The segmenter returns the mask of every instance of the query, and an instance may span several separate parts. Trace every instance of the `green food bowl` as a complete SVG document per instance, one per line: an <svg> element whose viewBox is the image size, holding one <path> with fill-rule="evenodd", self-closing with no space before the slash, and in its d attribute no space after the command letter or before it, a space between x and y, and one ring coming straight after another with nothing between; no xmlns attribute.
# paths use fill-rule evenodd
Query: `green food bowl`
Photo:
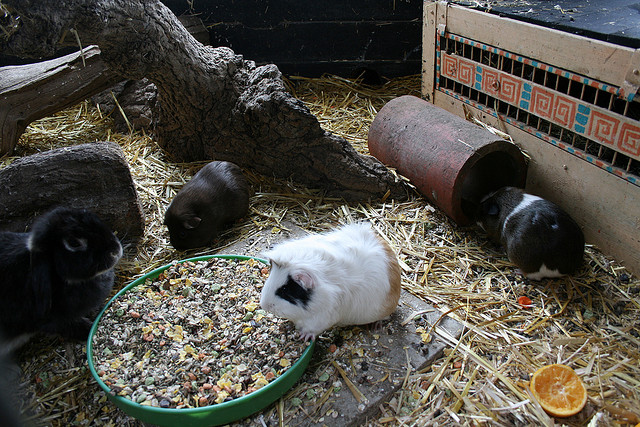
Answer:
<svg viewBox="0 0 640 427"><path fill-rule="evenodd" d="M227 402L196 408L179 409L175 408L163 408L139 404L129 399L113 394L110 388L102 381L95 368L93 358L93 339L100 321L108 307L119 297L135 286L143 283L148 279L155 279L173 264L167 264L137 279L118 292L105 306L95 320L91 329L87 344L87 355L90 372L98 384L104 391L109 400L126 413L131 416L144 422L161 426L212 426L226 424L246 417L263 409L278 399L291 388L304 372L309 363L315 344L315 340L305 349L299 359L283 374L265 386L246 395ZM263 259L237 255L209 255L182 260L180 263L189 261L194 262L217 258L244 260L254 259L267 264Z"/></svg>

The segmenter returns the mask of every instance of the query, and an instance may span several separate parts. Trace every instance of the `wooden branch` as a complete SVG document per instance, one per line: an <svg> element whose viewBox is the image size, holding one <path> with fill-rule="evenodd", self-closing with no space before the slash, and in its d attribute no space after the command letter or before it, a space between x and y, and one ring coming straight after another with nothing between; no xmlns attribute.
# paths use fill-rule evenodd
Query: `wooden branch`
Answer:
<svg viewBox="0 0 640 427"><path fill-rule="evenodd" d="M19 66L8 66L0 68L0 126L0 155L11 154L20 136L31 122L77 104L92 95L108 88L124 78L112 72L100 58L100 49L96 46L91 46L78 52L47 61Z"/></svg>
<svg viewBox="0 0 640 427"><path fill-rule="evenodd" d="M292 179L306 186L327 189L330 195L343 197L350 200L364 200L389 196L399 198L407 195L406 186L376 159L361 155L343 138L324 131L309 109L286 90L281 74L275 65L258 66L227 48L206 46L197 41L164 4L157 0L133 0L125 2L113 0L44 0L40 2L23 2L19 0L2 0L19 16L28 16L4 38L0 38L0 48L13 55L49 53L55 45L75 31L81 42L99 45L102 58L111 70L128 79L139 80L145 77L157 87L157 103L152 126L158 143L177 160L186 161L207 160L228 160L263 174Z"/></svg>

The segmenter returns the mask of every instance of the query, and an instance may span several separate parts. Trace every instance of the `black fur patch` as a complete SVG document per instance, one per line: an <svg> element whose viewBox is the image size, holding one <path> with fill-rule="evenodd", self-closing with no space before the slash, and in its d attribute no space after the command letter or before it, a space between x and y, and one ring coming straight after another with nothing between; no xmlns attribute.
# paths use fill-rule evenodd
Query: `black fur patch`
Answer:
<svg viewBox="0 0 640 427"><path fill-rule="evenodd" d="M311 297L313 292L312 290L308 290L304 288L295 281L294 281L290 275L287 278L287 283L277 289L275 293L277 297L278 296L294 305L300 305L305 308L306 308Z"/></svg>

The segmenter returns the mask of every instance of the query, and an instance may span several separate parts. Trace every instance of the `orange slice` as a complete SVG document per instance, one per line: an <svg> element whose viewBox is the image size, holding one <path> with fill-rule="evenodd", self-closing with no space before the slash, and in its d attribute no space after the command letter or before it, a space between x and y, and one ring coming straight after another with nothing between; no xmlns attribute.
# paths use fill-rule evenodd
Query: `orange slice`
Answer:
<svg viewBox="0 0 640 427"><path fill-rule="evenodd" d="M582 410L586 403L587 399L587 394L586 389L582 381L571 367L561 364L551 364L543 367L537 370L533 375L530 382L530 390L536 399L547 413L556 417L568 417L576 414Z"/></svg>

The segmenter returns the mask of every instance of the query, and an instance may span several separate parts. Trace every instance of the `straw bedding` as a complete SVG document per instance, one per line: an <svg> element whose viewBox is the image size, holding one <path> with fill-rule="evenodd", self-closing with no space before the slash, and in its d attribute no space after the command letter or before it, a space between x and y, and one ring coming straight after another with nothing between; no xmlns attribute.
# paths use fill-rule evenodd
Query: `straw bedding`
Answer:
<svg viewBox="0 0 640 427"><path fill-rule="evenodd" d="M465 325L462 335L455 339L435 325L424 339L441 338L449 344L443 357L422 372L408 372L402 390L380 408L380 416L369 421L373 425L634 425L640 421L640 280L595 247L587 246L585 267L576 276L536 283L525 280L508 261L500 248L492 244L475 228L459 228L417 194L407 200L349 204L324 197L321 191L303 188L284 180L276 180L246 171L255 192L249 215L208 250L177 253L169 244L166 230L162 225L164 211L177 190L203 165L171 163L150 137L140 133L126 135L111 133L110 119L86 103L32 124L20 140L18 156L74 143L109 140L119 143L127 156L145 212L146 233L137 250L130 248L118 268L116 291L135 278L174 259L220 252L231 243L250 239L259 230L279 230L287 220L311 232L322 231L342 223L365 219L371 221L397 252L403 268L404 288ZM37 425L142 425L111 405L88 373L83 344L67 343L55 338L42 338L25 346L16 354L21 370L19 395L24 413ZM419 75L390 81L379 89L336 77L317 79L296 78L288 82L291 92L306 102L325 128L348 139L361 152L366 153L367 130L377 111L390 99L405 94L420 94ZM549 418L526 390L530 374L543 365L558 362L568 364L576 370L588 388L589 400L583 412L566 420ZM283 425L299 407L283 404L293 392L267 410L278 412ZM317 421L327 414L320 409L309 415L309 421ZM530 306L519 305L518 298L526 295L532 302ZM2 158L1 164L9 163L11 158ZM330 353L325 362L331 365Z"/></svg>

